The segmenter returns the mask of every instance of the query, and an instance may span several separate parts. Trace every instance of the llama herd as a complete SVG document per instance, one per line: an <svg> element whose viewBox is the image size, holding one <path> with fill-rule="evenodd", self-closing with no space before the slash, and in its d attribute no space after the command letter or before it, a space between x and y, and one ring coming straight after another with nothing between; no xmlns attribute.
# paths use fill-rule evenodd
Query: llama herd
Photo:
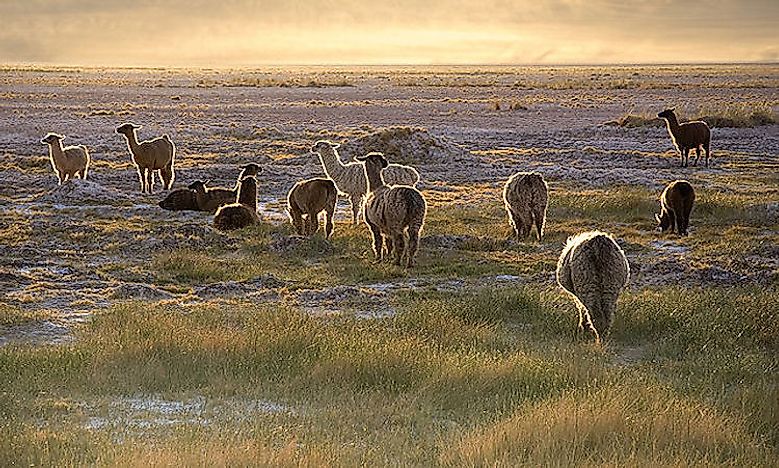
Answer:
<svg viewBox="0 0 779 468"><path fill-rule="evenodd" d="M353 162L343 163L338 153L338 144L320 139L312 146L311 153L317 155L327 177L302 180L294 184L287 196L287 210L290 221L298 235L313 236L319 229L319 214L325 212L325 237L330 238L334 228L333 220L338 193L345 194L351 203L352 222L357 224L361 213L372 237L372 249L377 263L389 258L398 266L413 267L419 246L420 237L427 213L427 203L421 192L415 188L421 177L414 167L389 163L381 152L357 156ZM591 331L598 342L609 330L614 318L618 296L628 283L630 269L625 254L611 235L598 231L577 233L569 238L558 260L556 271L557 282L574 300L579 311L579 328ZM251 163L242 167L233 189L208 187L208 181L195 181L185 188L171 191L158 205L164 209L204 211L214 214L213 226L222 231L244 228L259 222L256 176L263 171L259 165ZM520 172L511 176L504 185L503 200L510 226L518 240L526 239L534 227L539 242L543 236L549 197L548 186L540 173ZM126 123L116 128L116 133L123 135L138 173L141 193L153 193L155 174L158 170L165 189L170 190L174 180L175 146L167 135L139 143L135 132L141 126ZM661 212L655 215L660 230L687 235L695 191L688 181L678 180L667 185L660 198ZM659 113L658 117L666 120L668 131L686 166L689 150L696 149L696 166L702 146L706 155L704 163L709 166L710 128L703 122L679 123L672 108ZM86 180L90 161L88 150L83 146L62 147L64 136L50 133L41 141L49 146L51 164L61 184L76 175Z"/></svg>

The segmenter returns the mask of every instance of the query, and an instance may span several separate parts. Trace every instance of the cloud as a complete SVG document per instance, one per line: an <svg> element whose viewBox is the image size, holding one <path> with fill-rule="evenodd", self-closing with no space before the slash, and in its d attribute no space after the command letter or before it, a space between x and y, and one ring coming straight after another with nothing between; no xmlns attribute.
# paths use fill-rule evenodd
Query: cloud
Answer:
<svg viewBox="0 0 779 468"><path fill-rule="evenodd" d="M55 58L50 49L44 44L33 38L29 38L17 35L10 36L6 34L0 34L0 62L40 62L44 63L54 60Z"/></svg>
<svg viewBox="0 0 779 468"><path fill-rule="evenodd" d="M0 2L0 15L5 21L0 43L0 60L86 64L145 65L225 65L275 63L536 63L678 61L723 61L776 56L768 52L776 43L775 25L779 20L779 2L772 0L697 0L693 2L674 0L434 0L420 1L404 0L367 2L363 0L223 0L219 2L204 0L122 0L12 0Z"/></svg>

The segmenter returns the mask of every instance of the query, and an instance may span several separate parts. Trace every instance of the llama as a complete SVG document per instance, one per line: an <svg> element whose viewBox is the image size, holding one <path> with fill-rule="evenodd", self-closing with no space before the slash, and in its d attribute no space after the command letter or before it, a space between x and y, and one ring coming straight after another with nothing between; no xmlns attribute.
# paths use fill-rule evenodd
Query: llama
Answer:
<svg viewBox="0 0 779 468"><path fill-rule="evenodd" d="M680 236L686 236L688 233L690 215L695 199L695 192L691 184L685 180L677 180L669 184L662 193L660 199L661 211L659 215L655 213L655 218L658 223L658 228L663 232L676 230Z"/></svg>
<svg viewBox="0 0 779 468"><path fill-rule="evenodd" d="M324 210L326 214L325 227L325 238L330 238L334 227L333 222L337 198L337 190L333 181L329 179L319 178L296 182L290 191L287 198L289 218L292 224L299 235L309 236L315 234L319 230L318 214Z"/></svg>
<svg viewBox="0 0 779 468"><path fill-rule="evenodd" d="M533 225L535 224L537 239L542 240L548 202L548 187L542 176L538 173L520 172L511 176L504 186L503 199L510 223L518 240L525 239L530 232Z"/></svg>
<svg viewBox="0 0 779 468"><path fill-rule="evenodd" d="M362 165L358 162L343 163L340 159L337 149L340 145L324 140L319 140L311 147L311 152L318 155L326 175L334 181L338 191L345 194L349 199L351 205L353 225L358 222L363 199L368 190L368 185ZM391 164L383 170L384 180L391 185L405 185L414 186L419 180L419 173L412 167L396 164Z"/></svg>
<svg viewBox="0 0 779 468"><path fill-rule="evenodd" d="M234 191L237 197L239 189L240 184L243 179L248 176L253 176L255 177L262 172L262 167L255 163L250 163L239 167L241 171L234 187Z"/></svg>
<svg viewBox="0 0 779 468"><path fill-rule="evenodd" d="M705 150L705 167L709 167L711 133L707 124L702 121L693 121L680 124L675 114L674 109L666 109L658 114L658 118L665 119L668 131L675 146L679 152L681 157L681 167L688 167L689 150L695 149L696 157L694 164L697 166L700 157L701 147Z"/></svg>
<svg viewBox="0 0 779 468"><path fill-rule="evenodd" d="M167 134L149 141L137 142L136 130L143 127L130 123L126 123L116 128L117 133L125 136L133 161L137 168L142 193L153 193L154 173L158 169L165 189L170 190L175 177L173 168L175 152L175 147Z"/></svg>
<svg viewBox="0 0 779 468"><path fill-rule="evenodd" d="M236 202L236 197L239 196L239 190L232 190L218 187L216 188L210 188L206 185L211 181L204 181L197 180L186 187L194 192L197 205L199 210L214 213L220 206Z"/></svg>
<svg viewBox="0 0 779 468"><path fill-rule="evenodd" d="M179 210L200 211L199 207L198 207L196 195L194 191L188 188L181 188L170 192L165 198L158 203L160 207L166 210L176 211Z"/></svg>
<svg viewBox="0 0 779 468"><path fill-rule="evenodd" d="M372 234L373 240L373 249L377 262L382 261L384 254L383 245L386 237L388 255L392 255L393 249L395 256L394 263L399 266L404 258L406 269L413 266L419 243L419 239L426 215L426 202L421 193L413 187L400 185L390 186L386 185L381 171L389 165L382 153L370 153L356 158L364 164L365 176L368 182L368 194L365 204L365 220Z"/></svg>
<svg viewBox="0 0 779 468"><path fill-rule="evenodd" d="M87 148L83 145L63 147L61 142L66 136L53 133L49 133L40 141L49 146L49 154L51 164L58 178L58 186L77 175L82 179L86 181L88 169L91 161Z"/></svg>
<svg viewBox="0 0 779 468"><path fill-rule="evenodd" d="M570 294L576 303L579 311L579 329L584 330L585 326L594 334L597 342L608 333L613 323L618 296L628 283L630 270L629 265L624 253L612 236L597 230L578 234L569 238L559 258L556 271L557 283Z"/></svg>
<svg viewBox="0 0 779 468"><path fill-rule="evenodd" d="M237 202L219 207L214 218L214 226L221 231L227 231L239 229L255 224L259 222L259 216L257 212L257 183L254 176L246 176L240 181Z"/></svg>

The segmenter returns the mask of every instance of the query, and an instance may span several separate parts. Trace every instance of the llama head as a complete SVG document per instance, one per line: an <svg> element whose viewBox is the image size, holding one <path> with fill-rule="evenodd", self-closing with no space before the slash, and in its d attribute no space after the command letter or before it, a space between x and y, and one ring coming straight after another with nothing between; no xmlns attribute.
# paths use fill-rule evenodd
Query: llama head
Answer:
<svg viewBox="0 0 779 468"><path fill-rule="evenodd" d="M54 133L48 133L41 141L41 143L46 144L55 144L60 141L64 139L65 137L66 136Z"/></svg>
<svg viewBox="0 0 779 468"><path fill-rule="evenodd" d="M130 123L125 123L116 128L116 133L125 135L126 136L131 134L136 130L141 128L141 126Z"/></svg>
<svg viewBox="0 0 779 468"><path fill-rule="evenodd" d="M371 152L366 155L362 156L358 156L354 159L364 163L366 167L370 169L376 168L379 170L386 168L389 164L383 154L379 152Z"/></svg>
<svg viewBox="0 0 779 468"><path fill-rule="evenodd" d="M662 119L666 119L675 118L675 108L669 108L657 114L657 117Z"/></svg>
<svg viewBox="0 0 779 468"><path fill-rule="evenodd" d="M257 164L253 163L249 163L240 167L241 171L241 178L248 176L254 176L262 172L262 168Z"/></svg>
<svg viewBox="0 0 779 468"><path fill-rule="evenodd" d="M661 232L665 232L671 228L671 220L670 216L667 212L663 211L663 212L659 214L655 213L655 219L658 223L656 229Z"/></svg>
<svg viewBox="0 0 779 468"><path fill-rule="evenodd" d="M205 190L208 183L210 183L210 180L206 181L203 181L197 180L189 184L187 188L191 190L198 191Z"/></svg>
<svg viewBox="0 0 779 468"><path fill-rule="evenodd" d="M340 147L340 145L336 143L331 142L327 140L318 140L311 148L311 153L321 153L322 151L326 151L332 149L336 149Z"/></svg>

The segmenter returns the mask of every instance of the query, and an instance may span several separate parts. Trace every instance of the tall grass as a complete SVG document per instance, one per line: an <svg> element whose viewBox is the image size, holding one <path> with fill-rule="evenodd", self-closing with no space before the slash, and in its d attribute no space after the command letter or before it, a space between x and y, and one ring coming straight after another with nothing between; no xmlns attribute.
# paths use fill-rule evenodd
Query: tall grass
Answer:
<svg viewBox="0 0 779 468"><path fill-rule="evenodd" d="M710 127L750 128L778 124L779 120L771 104L767 102L734 102L723 104L706 104L695 107L691 106L685 106L677 107L677 115L681 122L696 120L701 120L707 123ZM618 126L628 128L633 128L650 126L657 127L663 126L664 122L655 115L662 109L639 112L633 110L614 120L605 123L607 125Z"/></svg>
<svg viewBox="0 0 779 468"><path fill-rule="evenodd" d="M649 290L626 294L620 302L615 331L605 348L571 338L576 319L574 306L554 289L508 288L458 294L406 294L399 299L400 314L389 320L326 319L310 316L291 307L214 304L185 309L130 303L104 311L80 331L78 340L65 346L4 346L0 353L0 461L1 465L200 465L464 465L493 466L542 465L772 465L777 456L779 403L765 396L775 394L777 365L776 292L749 289ZM174 401L202 394L212 402L260 398L281 401L296 410L289 414L214 415L208 424L156 423L153 416L145 426L113 425L97 429L87 426L98 402L124 395L165 395ZM644 350L637 361L623 364L620 353L637 347Z"/></svg>

